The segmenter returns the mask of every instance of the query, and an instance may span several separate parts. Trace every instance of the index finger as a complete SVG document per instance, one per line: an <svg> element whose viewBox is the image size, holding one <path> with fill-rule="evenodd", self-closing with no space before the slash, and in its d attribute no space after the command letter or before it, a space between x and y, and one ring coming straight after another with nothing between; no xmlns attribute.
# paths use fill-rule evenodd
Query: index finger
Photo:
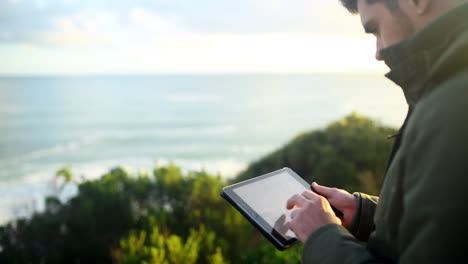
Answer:
<svg viewBox="0 0 468 264"><path fill-rule="evenodd" d="M301 195L296 194L292 196L287 202L286 208L289 209L295 208L293 207L296 206L300 208L302 208L302 205L307 202L305 198Z"/></svg>

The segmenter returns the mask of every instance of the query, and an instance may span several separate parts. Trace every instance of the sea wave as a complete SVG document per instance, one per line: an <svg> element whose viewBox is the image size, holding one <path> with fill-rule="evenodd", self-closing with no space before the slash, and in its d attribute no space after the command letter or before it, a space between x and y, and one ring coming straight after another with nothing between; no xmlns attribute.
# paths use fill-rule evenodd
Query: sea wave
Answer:
<svg viewBox="0 0 468 264"><path fill-rule="evenodd" d="M189 126L177 128L164 128L141 130L137 132L130 130L121 130L103 133L97 133L93 136L87 136L77 140L73 140L30 152L19 156L11 157L4 159L0 159L0 163L3 166L8 166L26 163L30 161L35 160L49 156L67 152L71 152L76 151L86 146L103 141L125 141L137 139L138 140L144 139L149 140L160 137L168 138L166 137L175 138L185 136L197 137L234 134L239 131L236 125L227 125L201 127L195 127Z"/></svg>
<svg viewBox="0 0 468 264"><path fill-rule="evenodd" d="M60 199L66 200L75 195L78 191L76 187L70 186L64 192L58 193L58 183L54 173L64 165L62 164L49 164L18 179L4 180L0 181L0 225L19 217L26 217L36 211L40 211L44 209L44 198L49 195L58 194ZM99 178L111 169L118 166L123 168L133 175L144 173L150 174L154 167L164 166L173 163L181 167L184 173L191 171L206 171L212 174L218 174L227 179L233 177L243 170L247 167L248 162L235 159L207 159L203 160L183 159L176 159L172 160L164 158L158 159L144 158L133 158L109 160L101 160L71 165L71 171L76 177L77 182Z"/></svg>
<svg viewBox="0 0 468 264"><path fill-rule="evenodd" d="M63 143L56 144L50 147L37 150L21 155L0 160L0 164L4 167L11 166L15 166L19 164L26 164L34 160L35 160L57 154L76 151L84 146L93 144L97 138L93 137L85 137L80 140L74 141L70 141Z"/></svg>
<svg viewBox="0 0 468 264"><path fill-rule="evenodd" d="M107 133L106 134L100 133L100 139L104 139L113 140L117 139L126 140L140 138L147 138L168 137L175 138L173 137L198 136L203 136L226 135L233 134L239 131L237 125L227 124L225 125L199 126L200 125L173 127L154 127L142 129L141 128L136 131L132 129L124 129Z"/></svg>
<svg viewBox="0 0 468 264"><path fill-rule="evenodd" d="M222 99L222 97L218 95L208 94L192 94L186 93L188 94L172 94L165 97L165 100L169 102L178 103L207 103L220 102Z"/></svg>

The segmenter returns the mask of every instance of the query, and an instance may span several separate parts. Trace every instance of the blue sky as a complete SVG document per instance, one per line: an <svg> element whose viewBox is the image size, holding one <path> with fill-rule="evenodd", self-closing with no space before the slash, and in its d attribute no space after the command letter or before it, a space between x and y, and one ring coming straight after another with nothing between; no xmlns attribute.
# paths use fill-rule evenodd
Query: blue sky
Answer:
<svg viewBox="0 0 468 264"><path fill-rule="evenodd" d="M359 17L348 14L338 1L308 0L287 1L283 0L118 0L0 0L0 75L60 74L167 73L226 73L249 72L279 72L384 71L385 67L380 63L374 62L374 41L364 35L359 22Z"/></svg>

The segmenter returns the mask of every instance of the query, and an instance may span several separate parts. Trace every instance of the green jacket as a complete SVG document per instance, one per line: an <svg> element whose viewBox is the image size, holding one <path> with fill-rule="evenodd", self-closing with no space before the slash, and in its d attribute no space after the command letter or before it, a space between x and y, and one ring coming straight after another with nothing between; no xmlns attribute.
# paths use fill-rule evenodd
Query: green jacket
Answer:
<svg viewBox="0 0 468 264"><path fill-rule="evenodd" d="M441 16L421 31L398 43L382 51L381 55L392 71L386 76L402 87L410 109L406 120L396 139L380 195L380 199L357 193L359 203L358 211L349 230L334 224L325 225L314 232L306 242L303 253L303 263L409 263L468 263L468 4L464 4ZM365 246L357 240L369 242Z"/></svg>

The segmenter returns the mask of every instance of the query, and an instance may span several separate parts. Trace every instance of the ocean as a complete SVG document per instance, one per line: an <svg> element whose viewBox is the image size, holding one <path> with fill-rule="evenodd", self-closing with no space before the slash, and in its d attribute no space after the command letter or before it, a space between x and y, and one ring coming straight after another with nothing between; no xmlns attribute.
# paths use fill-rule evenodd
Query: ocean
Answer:
<svg viewBox="0 0 468 264"><path fill-rule="evenodd" d="M299 133L325 127L329 123L344 117L354 111L377 120L387 125L399 127L404 119L407 108L401 89L380 74L239 74L235 75L175 75L56 77L0 78L0 224L17 217L26 216L34 210L42 210L44 197L55 192L54 175L61 168L70 167L77 177L87 179L97 178L111 168L121 166L134 173L149 171L156 166L161 166L173 162L186 170L204 169L212 173L218 173L224 177L232 177L245 168L251 162L282 146ZM70 197L77 191L72 187L61 195Z"/></svg>

